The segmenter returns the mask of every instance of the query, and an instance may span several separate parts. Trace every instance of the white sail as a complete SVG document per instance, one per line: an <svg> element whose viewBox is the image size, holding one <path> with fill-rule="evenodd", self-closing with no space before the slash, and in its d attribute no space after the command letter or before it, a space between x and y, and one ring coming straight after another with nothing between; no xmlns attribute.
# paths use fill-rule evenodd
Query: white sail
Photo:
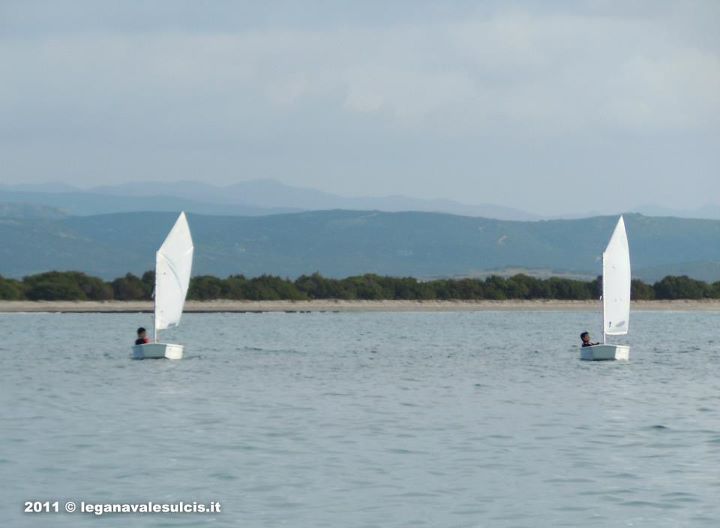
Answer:
<svg viewBox="0 0 720 528"><path fill-rule="evenodd" d="M190 279L194 249L188 223L184 211L179 216L175 224L156 255L155 304L155 332L177 325L181 318Z"/></svg>
<svg viewBox="0 0 720 528"><path fill-rule="evenodd" d="M617 224L603 256L603 300L604 322L604 335L623 335L628 334L630 309L631 274L629 250L627 236L623 217L621 216Z"/></svg>

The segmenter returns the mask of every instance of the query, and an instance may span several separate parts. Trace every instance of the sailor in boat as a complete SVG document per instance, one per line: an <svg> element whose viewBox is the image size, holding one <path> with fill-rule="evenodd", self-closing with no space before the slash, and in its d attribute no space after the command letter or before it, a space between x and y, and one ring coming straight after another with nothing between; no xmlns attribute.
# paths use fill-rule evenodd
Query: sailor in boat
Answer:
<svg viewBox="0 0 720 528"><path fill-rule="evenodd" d="M589 332L586 331L580 334L580 335L582 342L582 347L586 347L598 345L600 343L592 343L590 340L590 336Z"/></svg>
<svg viewBox="0 0 720 528"><path fill-rule="evenodd" d="M137 329L137 338L135 341L135 345L141 345L148 344L150 341L148 337L147 336L147 332L145 328L141 327Z"/></svg>

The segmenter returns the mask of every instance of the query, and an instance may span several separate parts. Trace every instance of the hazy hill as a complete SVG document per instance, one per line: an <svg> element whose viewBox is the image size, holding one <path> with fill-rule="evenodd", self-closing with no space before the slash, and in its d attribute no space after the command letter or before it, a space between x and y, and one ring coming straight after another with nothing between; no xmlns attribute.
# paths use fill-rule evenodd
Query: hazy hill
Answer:
<svg viewBox="0 0 720 528"><path fill-rule="evenodd" d="M196 182L177 182L170 186L162 182L147 182L140 186L133 184L97 187L94 192L126 194L132 192L138 194L168 192L175 196L187 197L192 196L211 202L222 203L248 203L260 207L281 207L299 210L327 210L336 209L359 210L377 210L391 212L407 211L440 212L463 215L515 220L524 220L537 219L537 216L517 209L489 204L466 204L443 199L427 200L401 196L361 197L346 197L309 188L292 186L270 179L245 180L225 187Z"/></svg>
<svg viewBox="0 0 720 528"><path fill-rule="evenodd" d="M86 189L56 183L38 184L0 185L0 202L44 205L57 208L70 215L89 215L120 212L147 211L171 211L184 210L198 214L253 216L304 211L342 209L351 210L374 210L390 212L414 211L433 212L507 220L543 220L539 215L513 208L484 203L462 203L452 200L436 199L428 200L402 196L346 197L313 189L288 185L270 179L256 179L223 186L191 181L130 183L98 186ZM720 206L711 204L693 210L684 210L645 204L632 209L647 216L670 216L684 218L720 219ZM596 211L572 212L572 204L568 211L560 211L544 219L574 219L603 215Z"/></svg>
<svg viewBox="0 0 720 528"><path fill-rule="evenodd" d="M505 221L429 213L385 213L374 211L323 211L255 217L238 217L189 215L196 246L195 274L227 275L240 272L249 275L269 273L292 277L315 271L334 277L370 272L425 277L471 275L514 267L591 276L600 274L600 255L614 227L616 217L528 222ZM139 273L153 267L154 253L177 216L171 213L133 213L51 219L0 219L0 275L17 276L53 269L85 271L108 279L129 272ZM706 280L720 280L720 221L626 216L635 276L652 281L668 273L687 273Z"/></svg>
<svg viewBox="0 0 720 528"><path fill-rule="evenodd" d="M144 211L165 211L172 212L182 210L190 211L200 214L236 215L250 216L274 214L297 211L297 209L285 208L267 208L238 203L218 203L206 202L196 199L164 195L143 195L137 196L108 194L76 190L39 191L35 190L11 190L0 186L0 202L6 204L33 205L49 207L69 215L93 215L109 213Z"/></svg>
<svg viewBox="0 0 720 528"><path fill-rule="evenodd" d="M57 207L71 214L80 215L137 211L171 211L184 210L200 214L238 215L249 216L308 210L328 210L332 209L441 212L463 215L516 220L531 220L539 217L521 210L489 204L465 204L450 200L426 200L401 196L365 197L345 197L309 188L297 187L266 179L244 181L225 186L218 186L200 182L182 181L170 183L164 182L149 182L99 186L83 190L65 185L52 184L0 186L0 201L36 203Z"/></svg>
<svg viewBox="0 0 720 528"><path fill-rule="evenodd" d="M12 202L6 203L0 201L0 218L31 218L58 219L67 216L64 212L56 208L38 204L17 202Z"/></svg>

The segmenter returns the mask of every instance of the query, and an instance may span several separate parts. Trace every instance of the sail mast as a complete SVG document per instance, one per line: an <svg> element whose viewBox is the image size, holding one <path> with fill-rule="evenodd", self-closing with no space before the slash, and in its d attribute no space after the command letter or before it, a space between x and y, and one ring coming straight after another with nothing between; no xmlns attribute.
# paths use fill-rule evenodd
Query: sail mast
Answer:
<svg viewBox="0 0 720 528"><path fill-rule="evenodd" d="M606 309L605 304L606 300L605 289L605 276L606 256L606 252L603 252L602 257L603 274L602 279L602 290L601 295L603 316L602 319L602 331L603 339L602 343L606 344L607 340L606 327L607 327L606 316Z"/></svg>
<svg viewBox="0 0 720 528"><path fill-rule="evenodd" d="M157 285L158 276L157 271L157 263L156 266L156 270L154 279L155 281L153 295L153 330L154 328L153 337L153 342L156 343L158 342L158 336L159 334L157 322L158 321L157 312L157 296L156 294L158 290ZM157 262L157 255L156 260Z"/></svg>

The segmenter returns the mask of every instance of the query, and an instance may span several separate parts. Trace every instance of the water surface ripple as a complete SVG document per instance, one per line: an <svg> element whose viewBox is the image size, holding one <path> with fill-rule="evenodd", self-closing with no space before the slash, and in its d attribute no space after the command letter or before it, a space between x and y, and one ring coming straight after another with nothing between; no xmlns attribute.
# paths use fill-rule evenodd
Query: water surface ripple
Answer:
<svg viewBox="0 0 720 528"><path fill-rule="evenodd" d="M149 323L145 315L0 314L0 364L3 373L0 454L3 526L69 526L368 527L714 527L720 526L720 342L716 335L720 313L639 312L633 316L631 362L590 363L578 361L578 333L598 326L597 314L552 312L429 313L188 314L171 338L187 346L183 361L132 361L127 347L136 326ZM84 500L88 502L173 501L221 501L223 513L208 515L91 516L78 514L23 515L22 502L31 499Z"/></svg>

